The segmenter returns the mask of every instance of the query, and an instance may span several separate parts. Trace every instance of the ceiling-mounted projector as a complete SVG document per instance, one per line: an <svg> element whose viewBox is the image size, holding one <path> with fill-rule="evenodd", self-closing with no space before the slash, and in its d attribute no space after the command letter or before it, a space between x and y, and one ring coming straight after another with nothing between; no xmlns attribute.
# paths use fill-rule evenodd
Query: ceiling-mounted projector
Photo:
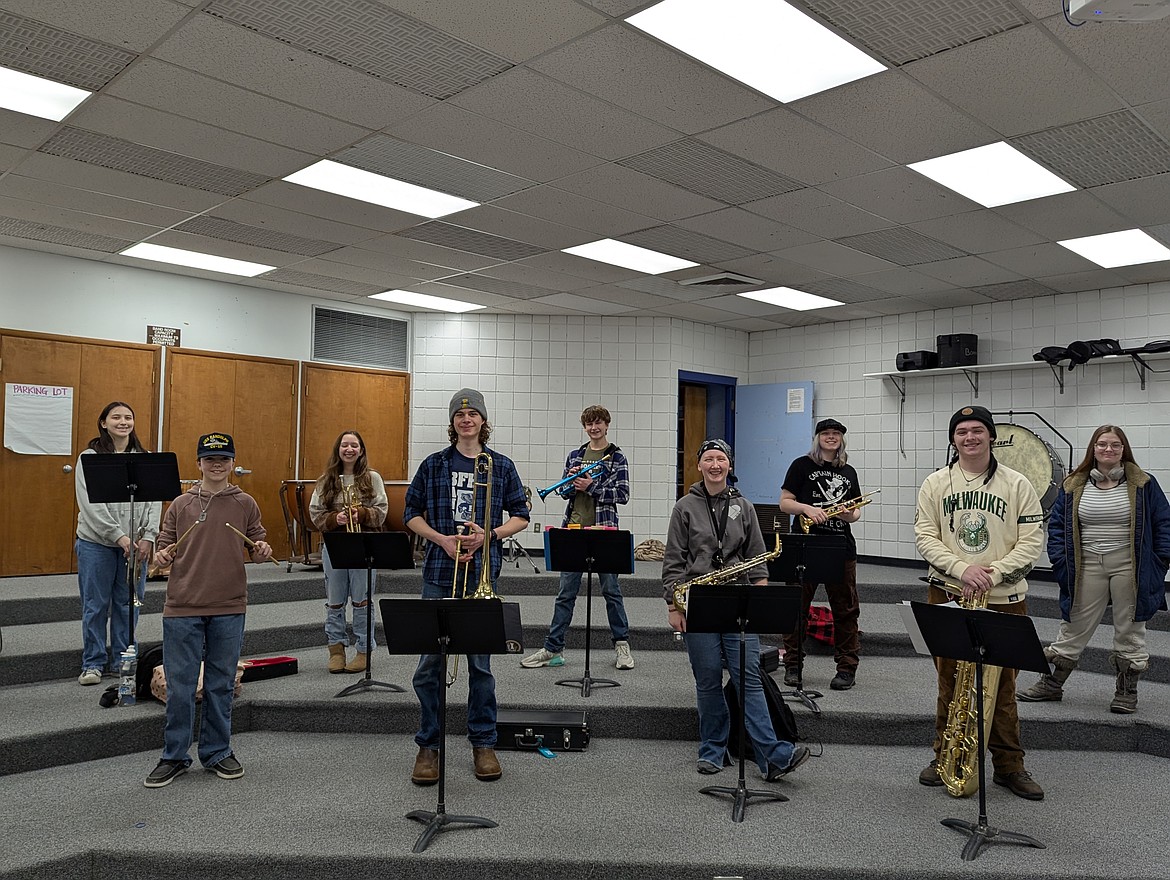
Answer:
<svg viewBox="0 0 1170 880"><path fill-rule="evenodd" d="M1170 0L1068 0L1069 16L1074 22L1124 22L1137 23L1154 21L1170 15Z"/></svg>

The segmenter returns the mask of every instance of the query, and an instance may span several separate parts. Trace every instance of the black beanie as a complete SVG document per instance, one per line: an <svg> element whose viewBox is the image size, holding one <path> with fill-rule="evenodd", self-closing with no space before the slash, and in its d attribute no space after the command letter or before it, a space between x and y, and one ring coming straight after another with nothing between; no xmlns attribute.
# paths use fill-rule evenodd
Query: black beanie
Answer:
<svg viewBox="0 0 1170 880"><path fill-rule="evenodd" d="M948 440L952 441L956 427L960 422L973 420L983 423L987 428L992 439L996 439L997 434L994 420L989 410L983 406L964 406L951 417L948 430Z"/></svg>

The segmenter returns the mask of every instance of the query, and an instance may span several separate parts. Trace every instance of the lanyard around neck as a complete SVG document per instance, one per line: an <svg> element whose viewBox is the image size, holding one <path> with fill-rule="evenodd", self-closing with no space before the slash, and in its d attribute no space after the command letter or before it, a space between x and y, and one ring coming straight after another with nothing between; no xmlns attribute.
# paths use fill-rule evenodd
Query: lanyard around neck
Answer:
<svg viewBox="0 0 1170 880"><path fill-rule="evenodd" d="M706 506L718 547L714 555L713 560L716 569L722 568L724 564L723 547L723 542L729 514L730 496L725 501L721 515L717 520L714 501L718 496L710 496L705 484L702 488L706 502Z"/></svg>

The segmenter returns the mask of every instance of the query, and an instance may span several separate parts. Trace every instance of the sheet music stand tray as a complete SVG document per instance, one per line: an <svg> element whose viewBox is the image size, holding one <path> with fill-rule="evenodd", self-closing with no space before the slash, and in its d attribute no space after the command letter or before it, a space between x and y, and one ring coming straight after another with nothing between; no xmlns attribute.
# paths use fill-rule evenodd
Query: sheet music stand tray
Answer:
<svg viewBox="0 0 1170 880"><path fill-rule="evenodd" d="M788 797L777 792L747 789L745 776L746 730L746 653L745 636L747 632L790 632L800 609L800 592L798 587L762 586L741 583L717 585L698 585L690 589L687 606L686 625L688 633L736 633L740 634L738 687L739 703L739 776L735 787L709 786L699 790L704 794L733 796L732 822L743 822L747 803L753 798L776 801L788 801ZM759 663L758 657L752 657L753 662Z"/></svg>
<svg viewBox="0 0 1170 880"><path fill-rule="evenodd" d="M1046 848L1045 844L1026 834L1002 830L989 825L986 811L983 668L985 664L1044 673L1050 670L1031 617L979 609L972 610L912 601L913 613L928 648L933 656L976 664L976 687L978 742L979 816L976 823L954 818L943 819L940 824L967 834L969 838L962 851L962 860L975 860L983 846L993 843L1015 843L1036 848Z"/></svg>
<svg viewBox="0 0 1170 880"><path fill-rule="evenodd" d="M93 504L129 502L131 530L135 522L135 502L172 501L182 493L176 453L171 452L125 454L111 453L98 453L80 456L79 460L85 477L88 500ZM135 566L135 577L129 584L129 594L127 607L129 643L135 643L135 617L134 612L142 566ZM137 538L131 533L131 553L136 552Z"/></svg>
<svg viewBox="0 0 1170 880"><path fill-rule="evenodd" d="M554 529L549 531L549 558L547 566L550 571L582 572L587 575L585 651L585 664L583 677L558 680L556 685L581 688L581 697L589 697L593 687L620 687L619 681L601 678L592 678L590 672L591 617L593 574L629 574L633 572L633 537L630 531L605 529Z"/></svg>
<svg viewBox="0 0 1170 880"><path fill-rule="evenodd" d="M477 600L453 599L395 599L383 598L380 604L390 654L440 654L444 671L450 654L506 654L502 601L497 598ZM434 837L456 823L488 828L499 827L495 821L477 816L447 814L445 802L446 687L440 680L438 717L440 731L439 750L438 804L435 811L413 810L405 817L427 825L413 847L413 853L423 852Z"/></svg>
<svg viewBox="0 0 1170 880"><path fill-rule="evenodd" d="M840 583L844 576L844 557L847 542L843 535L806 534L797 532L782 535L783 551L781 556L768 562L769 581L800 585L802 592L805 584L813 584L813 593L818 584ZM801 612L796 617L796 633L802 656L798 671L799 681L794 690L781 692L783 696L793 696L815 714L821 714L821 708L814 701L825 696L820 691L803 688L803 658L807 612L802 602Z"/></svg>
<svg viewBox="0 0 1170 880"><path fill-rule="evenodd" d="M349 570L366 569L367 594L366 643L368 650L373 644L374 607L372 601L373 569L406 569L414 567L409 534L404 532L338 532L323 532L323 538L332 568ZM371 679L372 651L367 650L364 677L357 682L342 689L334 698L339 698L367 690L382 689L393 692L404 692L404 687Z"/></svg>

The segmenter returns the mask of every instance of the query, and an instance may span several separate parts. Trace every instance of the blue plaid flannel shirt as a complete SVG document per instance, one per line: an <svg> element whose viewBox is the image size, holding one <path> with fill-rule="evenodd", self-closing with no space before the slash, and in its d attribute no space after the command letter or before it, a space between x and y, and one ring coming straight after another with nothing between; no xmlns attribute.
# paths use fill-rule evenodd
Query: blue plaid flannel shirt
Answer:
<svg viewBox="0 0 1170 880"><path fill-rule="evenodd" d="M405 497L404 523L422 514L430 526L442 535L456 534L451 491L452 478L451 463L454 445L429 456L423 461L412 480ZM511 517L530 519L531 515L516 467L510 459L485 447L485 451L492 455L492 508L489 529L502 525L505 509ZM455 577L455 562L437 544L428 543L423 569L423 578L431 583L450 584ZM494 541L490 543L491 563L490 574L493 585L498 578L502 565L501 542ZM473 561L467 582L473 586L479 579L478 554ZM483 490L477 493L476 523L483 525Z"/></svg>
<svg viewBox="0 0 1170 880"><path fill-rule="evenodd" d="M587 493L595 500L595 526L618 528L617 505L629 503L630 489L628 461L617 445L610 444L612 459L606 463L606 472L595 478ZM563 476L567 476L572 468L584 465L584 452L586 445L570 451L567 457ZM573 501L576 491L569 482L566 486L567 506L561 526L567 525L573 509Z"/></svg>

